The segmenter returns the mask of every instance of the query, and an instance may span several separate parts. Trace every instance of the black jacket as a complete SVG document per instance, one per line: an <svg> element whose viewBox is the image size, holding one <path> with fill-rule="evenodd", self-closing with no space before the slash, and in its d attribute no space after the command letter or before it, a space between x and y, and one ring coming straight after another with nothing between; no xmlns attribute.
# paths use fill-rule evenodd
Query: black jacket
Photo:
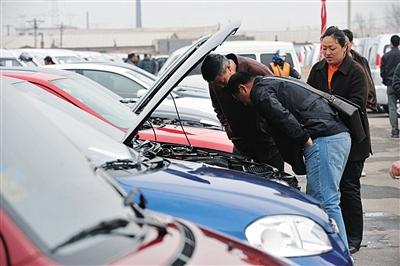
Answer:
<svg viewBox="0 0 400 266"><path fill-rule="evenodd" d="M393 47L391 50L382 56L381 64L380 69L380 76L381 74L383 84L387 86L391 86L393 77L394 71L398 63L400 63L400 51L398 47Z"/></svg>
<svg viewBox="0 0 400 266"><path fill-rule="evenodd" d="M328 87L328 80L327 76L328 68L328 64L324 59L314 65L312 68L308 78L307 83L319 90L341 96L358 105L366 112L367 92L368 94L367 83L367 77L362 67L349 56L346 56L342 64L334 74L331 83L332 91L329 92ZM367 138L360 143L354 143L353 141L348 161L354 161L363 160L367 158L371 152L369 126L367 116L365 116L365 122L367 134Z"/></svg>
<svg viewBox="0 0 400 266"><path fill-rule="evenodd" d="M400 99L400 63L399 63L396 68L394 72L392 84L392 88L399 99Z"/></svg>
<svg viewBox="0 0 400 266"><path fill-rule="evenodd" d="M291 164L295 173L302 162L304 166L302 148L310 136L313 139L325 136L329 136L348 131L345 125L342 123L337 114L330 106L327 101L320 96L306 89L301 86L284 80L271 77L266 78L260 77L256 77L250 96L253 104L258 112L264 117L270 126L275 141L285 161Z"/></svg>

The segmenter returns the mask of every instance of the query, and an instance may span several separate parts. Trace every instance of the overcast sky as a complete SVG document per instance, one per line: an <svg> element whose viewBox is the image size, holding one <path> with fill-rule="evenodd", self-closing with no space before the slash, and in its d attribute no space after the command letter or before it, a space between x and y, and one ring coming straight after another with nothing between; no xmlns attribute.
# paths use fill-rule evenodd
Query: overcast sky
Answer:
<svg viewBox="0 0 400 266"><path fill-rule="evenodd" d="M142 0L142 27L157 27L204 26L222 24L240 19L242 23L241 30L271 30L294 29L309 27L320 27L320 0L311 0L307 1L295 0L288 1L284 0L274 1L267 0L229 1L215 0L211 1L187 0ZM39 26L52 26L61 22L65 25L76 26L82 28L86 28L86 13L89 13L89 24L91 28L124 28L135 27L135 1L87 0L82 1L72 0L49 0L45 1L27 0L1 0L1 29L3 33L7 24L13 27L27 27L32 25L26 22L35 18L42 20ZM384 25L385 17L385 11L390 5L400 1L361 1L351 0L352 20L354 25L358 13L378 26ZM347 1L327 0L327 7L328 25L336 25L340 27L347 27Z"/></svg>

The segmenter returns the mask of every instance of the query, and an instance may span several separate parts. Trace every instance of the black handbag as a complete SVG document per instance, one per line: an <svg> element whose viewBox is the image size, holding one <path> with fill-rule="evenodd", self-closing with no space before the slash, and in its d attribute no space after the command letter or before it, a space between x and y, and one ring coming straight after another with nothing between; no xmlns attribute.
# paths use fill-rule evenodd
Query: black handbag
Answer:
<svg viewBox="0 0 400 266"><path fill-rule="evenodd" d="M327 100L331 107L332 107L338 112L339 116L344 123L348 128L350 132L353 142L358 143L362 142L367 136L366 131L366 127L365 123L366 115L364 111L356 104L340 96L336 95L332 95L316 89L304 82L296 80L290 78L274 77L264 77L267 79L276 79L292 83L300 86L322 97Z"/></svg>

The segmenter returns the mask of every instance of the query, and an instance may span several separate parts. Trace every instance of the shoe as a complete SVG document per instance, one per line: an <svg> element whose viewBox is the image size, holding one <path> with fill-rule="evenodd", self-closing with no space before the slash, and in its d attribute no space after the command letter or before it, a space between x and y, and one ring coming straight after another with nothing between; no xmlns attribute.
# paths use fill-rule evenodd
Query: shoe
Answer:
<svg viewBox="0 0 400 266"><path fill-rule="evenodd" d="M351 254L353 254L359 251L359 247L351 246L349 246L349 250Z"/></svg>
<svg viewBox="0 0 400 266"><path fill-rule="evenodd" d="M391 138L399 138L399 135L395 135L393 134L392 133Z"/></svg>
<svg viewBox="0 0 400 266"><path fill-rule="evenodd" d="M361 176L361 177L365 177L366 176L366 172L362 171Z"/></svg>

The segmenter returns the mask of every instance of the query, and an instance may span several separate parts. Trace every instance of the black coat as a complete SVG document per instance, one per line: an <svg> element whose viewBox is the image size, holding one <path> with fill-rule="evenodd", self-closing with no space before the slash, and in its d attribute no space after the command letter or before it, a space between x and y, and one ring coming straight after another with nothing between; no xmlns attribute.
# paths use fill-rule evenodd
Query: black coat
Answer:
<svg viewBox="0 0 400 266"><path fill-rule="evenodd" d="M332 91L329 92L328 87L328 80L327 76L328 70L328 64L324 59L314 65L312 68L308 78L307 83L315 88L325 92L330 93L341 96L360 106L366 114L367 93L368 95L367 82L367 77L362 67L349 56L346 56L342 64L332 77L331 84ZM367 125L367 138L360 143L352 143L352 145L348 161L354 161L363 160L369 157L371 150L369 127L367 116L365 116L365 125Z"/></svg>
<svg viewBox="0 0 400 266"><path fill-rule="evenodd" d="M399 62L395 70L393 77L392 84L392 88L399 99L400 99L400 64Z"/></svg>
<svg viewBox="0 0 400 266"><path fill-rule="evenodd" d="M255 81L250 95L252 102L258 113L265 118L270 127L272 133L279 150L285 161L291 164L294 171L298 174L300 167L300 163L304 165L302 148L309 138L315 139L319 137L329 136L348 131L346 127L341 121L338 116L325 99L301 86L288 81L271 77L265 78L261 77L257 77Z"/></svg>
<svg viewBox="0 0 400 266"><path fill-rule="evenodd" d="M382 83L387 86L391 86L392 84L393 75L396 67L399 62L400 64L400 51L398 47L393 47L391 50L382 56L381 64L380 69L380 74L382 78Z"/></svg>

